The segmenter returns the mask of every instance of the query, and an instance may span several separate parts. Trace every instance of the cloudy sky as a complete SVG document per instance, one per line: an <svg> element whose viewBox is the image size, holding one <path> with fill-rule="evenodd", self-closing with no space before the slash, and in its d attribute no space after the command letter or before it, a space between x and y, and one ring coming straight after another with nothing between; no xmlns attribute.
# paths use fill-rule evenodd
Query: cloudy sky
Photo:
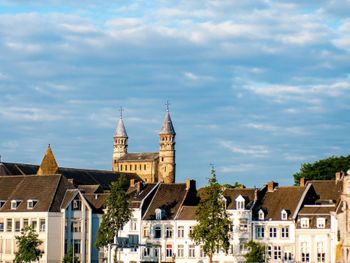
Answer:
<svg viewBox="0 0 350 263"><path fill-rule="evenodd" d="M239 0L185 1L24 1L11 0L0 2L0 152L3 161L40 164L47 145L51 144L59 164L66 167L111 169L112 138L119 115L118 108L124 106L124 119L129 138L129 152L158 151L158 134L165 111L165 102L169 99L171 114L177 134L177 182L193 177L202 186L210 174L210 163L215 164L219 181L223 183L241 182L249 186L259 186L272 179L284 185L293 183L292 174L298 170L301 164L329 156L350 154L350 0L268 1Z"/></svg>

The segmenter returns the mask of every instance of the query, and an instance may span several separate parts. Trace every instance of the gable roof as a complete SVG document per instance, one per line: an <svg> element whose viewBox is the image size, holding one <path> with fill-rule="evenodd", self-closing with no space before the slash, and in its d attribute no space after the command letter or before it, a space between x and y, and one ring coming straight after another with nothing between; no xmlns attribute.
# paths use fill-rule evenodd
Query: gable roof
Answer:
<svg viewBox="0 0 350 263"><path fill-rule="evenodd" d="M223 194L226 200L226 205L227 209L236 209L236 199L240 196L244 197L245 205L246 209L250 209L252 206L254 202L255 190L257 189L253 188L226 188Z"/></svg>
<svg viewBox="0 0 350 263"><path fill-rule="evenodd" d="M306 184L311 184L317 195L317 198L316 203L324 203L328 204L332 203L336 203L337 201L340 197L342 189L342 181L328 180L311 180L306 182L308 183Z"/></svg>
<svg viewBox="0 0 350 263"><path fill-rule="evenodd" d="M175 218L178 220L195 220L196 214L196 212L197 206L182 206L180 211L177 217Z"/></svg>

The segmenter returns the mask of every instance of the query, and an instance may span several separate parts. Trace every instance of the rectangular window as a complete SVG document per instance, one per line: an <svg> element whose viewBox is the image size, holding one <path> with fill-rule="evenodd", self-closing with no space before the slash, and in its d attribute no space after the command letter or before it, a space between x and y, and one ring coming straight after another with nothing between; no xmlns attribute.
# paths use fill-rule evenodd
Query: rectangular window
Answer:
<svg viewBox="0 0 350 263"><path fill-rule="evenodd" d="M290 252L284 252L284 260L287 261L291 261L292 259L292 253Z"/></svg>
<svg viewBox="0 0 350 263"><path fill-rule="evenodd" d="M73 199L72 208L74 210L81 210L81 200L77 199L75 199L74 201Z"/></svg>
<svg viewBox="0 0 350 263"><path fill-rule="evenodd" d="M132 218L130 221L130 231L136 231L137 229L137 219L136 218Z"/></svg>
<svg viewBox="0 0 350 263"><path fill-rule="evenodd" d="M206 256L206 254L205 254L202 246L200 246L200 256L201 258L205 258Z"/></svg>
<svg viewBox="0 0 350 263"><path fill-rule="evenodd" d="M189 236L192 232L193 227L191 225L189 228Z"/></svg>
<svg viewBox="0 0 350 263"><path fill-rule="evenodd" d="M26 217L24 220L23 218L23 228L29 226L29 221Z"/></svg>
<svg viewBox="0 0 350 263"><path fill-rule="evenodd" d="M166 231L165 229L166 233L165 231L166 237L167 238L172 238L173 230L172 226L166 226Z"/></svg>
<svg viewBox="0 0 350 263"><path fill-rule="evenodd" d="M325 218L317 218L317 228L325 228Z"/></svg>
<svg viewBox="0 0 350 263"><path fill-rule="evenodd" d="M178 245L177 257L182 258L184 257L184 245Z"/></svg>
<svg viewBox="0 0 350 263"><path fill-rule="evenodd" d="M73 250L74 248L74 254L80 254L81 248L81 244L80 240L73 240L73 246L74 244Z"/></svg>
<svg viewBox="0 0 350 263"><path fill-rule="evenodd" d="M12 219L7 219L6 222L7 223L6 230L8 232L12 232Z"/></svg>
<svg viewBox="0 0 350 263"><path fill-rule="evenodd" d="M144 248L143 249L143 256L146 257L150 256L150 248L146 247Z"/></svg>
<svg viewBox="0 0 350 263"><path fill-rule="evenodd" d="M39 231L41 232L45 232L46 228L46 223L45 219L40 219L40 226ZM80 224L80 221L79 222Z"/></svg>
<svg viewBox="0 0 350 263"><path fill-rule="evenodd" d="M240 219L239 230L242 232L247 232L248 228L248 220L244 218L242 219Z"/></svg>
<svg viewBox="0 0 350 263"><path fill-rule="evenodd" d="M189 249L188 254L189 258L194 258L195 256L195 246L193 245L189 245Z"/></svg>
<svg viewBox="0 0 350 263"><path fill-rule="evenodd" d="M274 246L274 259L276 260L280 260L281 258L281 247L279 246Z"/></svg>
<svg viewBox="0 0 350 263"><path fill-rule="evenodd" d="M36 219L32 219L31 222L31 226L34 231L37 231L37 220Z"/></svg>
<svg viewBox="0 0 350 263"><path fill-rule="evenodd" d="M78 218L73 218L71 224L71 228L73 232L81 232L81 220Z"/></svg>
<svg viewBox="0 0 350 263"><path fill-rule="evenodd" d="M143 229L143 236L145 237L149 237L149 227L148 226L144 226Z"/></svg>
<svg viewBox="0 0 350 263"><path fill-rule="evenodd" d="M184 226L179 226L178 228L178 232L177 230L178 236L176 237L180 238L184 238Z"/></svg>
<svg viewBox="0 0 350 263"><path fill-rule="evenodd" d="M325 253L323 247L323 242L317 242L317 262L326 262L325 259Z"/></svg>
<svg viewBox="0 0 350 263"><path fill-rule="evenodd" d="M161 238L161 227L160 226L156 226L154 229L154 238Z"/></svg>
<svg viewBox="0 0 350 263"><path fill-rule="evenodd" d="M275 227L270 227L269 231L270 229L270 238L276 238L277 236L277 228Z"/></svg>
<svg viewBox="0 0 350 263"><path fill-rule="evenodd" d="M0 218L0 232L3 232L4 230L4 219L2 218Z"/></svg>
<svg viewBox="0 0 350 263"><path fill-rule="evenodd" d="M309 218L301 218L300 223L301 228L309 228Z"/></svg>
<svg viewBox="0 0 350 263"><path fill-rule="evenodd" d="M167 244L166 247L166 257L172 257L173 255L172 249L172 245L171 244Z"/></svg>
<svg viewBox="0 0 350 263"><path fill-rule="evenodd" d="M256 229L255 233L256 235L256 239L259 239L264 238L264 226L256 226L255 231Z"/></svg>
<svg viewBox="0 0 350 263"><path fill-rule="evenodd" d="M289 238L289 227L282 227L281 232L281 237L284 238Z"/></svg>
<svg viewBox="0 0 350 263"><path fill-rule="evenodd" d="M310 255L309 246L307 242L302 242L301 245L301 261L304 262L310 262Z"/></svg>
<svg viewBox="0 0 350 263"><path fill-rule="evenodd" d="M15 219L15 232L20 232L21 228L20 225L20 219Z"/></svg>
<svg viewBox="0 0 350 263"><path fill-rule="evenodd" d="M267 251L268 258L271 258L272 254L272 247L270 246L268 246Z"/></svg>

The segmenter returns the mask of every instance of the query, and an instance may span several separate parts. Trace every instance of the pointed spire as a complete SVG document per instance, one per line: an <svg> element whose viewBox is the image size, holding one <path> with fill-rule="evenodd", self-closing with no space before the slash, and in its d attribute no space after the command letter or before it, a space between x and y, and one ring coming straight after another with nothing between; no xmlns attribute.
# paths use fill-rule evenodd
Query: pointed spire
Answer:
<svg viewBox="0 0 350 263"><path fill-rule="evenodd" d="M162 125L160 132L160 134L169 134L174 135L176 134L173 125L170 115L169 110L169 102L167 101L166 105L167 107L166 112Z"/></svg>
<svg viewBox="0 0 350 263"><path fill-rule="evenodd" d="M54 155L49 144L44 157L39 168L37 172L37 175L51 175L58 174L59 172L59 168L54 156Z"/></svg>
<svg viewBox="0 0 350 263"><path fill-rule="evenodd" d="M127 135L123 120L121 117L118 122L117 127L115 131L115 137L124 137L128 138L128 135Z"/></svg>

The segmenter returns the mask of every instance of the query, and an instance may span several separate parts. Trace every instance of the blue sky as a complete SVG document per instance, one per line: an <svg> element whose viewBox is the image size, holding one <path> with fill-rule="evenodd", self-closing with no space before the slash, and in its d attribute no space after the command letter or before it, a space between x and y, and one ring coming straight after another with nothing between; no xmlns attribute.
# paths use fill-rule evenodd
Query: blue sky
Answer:
<svg viewBox="0 0 350 263"><path fill-rule="evenodd" d="M48 143L52 144L59 165L68 167L110 169L114 129L119 116L118 107L124 106L124 119L129 138L129 152L158 151L158 134L165 111L165 101L170 100L171 114L177 134L177 181L183 181L187 178L197 179L198 185L204 185L210 173L210 163L214 163L220 183L242 182L248 186L259 186L272 179L283 185L292 184L292 175L303 163L334 155L348 155L350 146L349 134L350 84L350 0L330 1L233 1L102 1L25 1L11 1L0 2L0 153L4 161L15 162L40 163Z"/></svg>

